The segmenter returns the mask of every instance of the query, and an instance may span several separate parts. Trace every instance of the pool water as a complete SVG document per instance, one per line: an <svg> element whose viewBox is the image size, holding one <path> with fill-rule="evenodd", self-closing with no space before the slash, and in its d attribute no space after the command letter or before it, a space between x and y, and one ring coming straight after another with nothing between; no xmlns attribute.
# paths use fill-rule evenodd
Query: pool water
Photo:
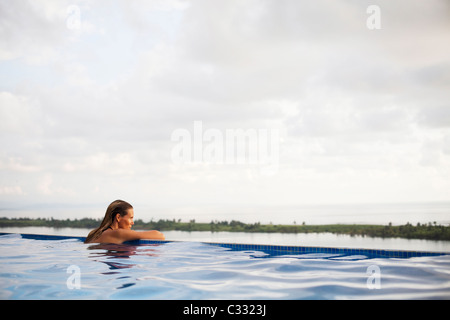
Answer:
<svg viewBox="0 0 450 320"><path fill-rule="evenodd" d="M25 237L19 234L0 235L0 299L160 299L179 300L234 299L238 300L281 299L450 299L450 255L429 255L404 258L389 258L357 252L300 252L293 254L252 249L236 250L229 247L198 242L165 242L112 245L85 244L78 238L46 240Z"/></svg>

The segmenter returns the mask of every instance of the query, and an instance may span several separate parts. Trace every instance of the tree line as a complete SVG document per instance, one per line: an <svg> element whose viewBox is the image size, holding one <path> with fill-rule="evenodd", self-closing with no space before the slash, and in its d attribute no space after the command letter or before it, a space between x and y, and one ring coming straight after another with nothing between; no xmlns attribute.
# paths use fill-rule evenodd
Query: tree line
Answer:
<svg viewBox="0 0 450 320"><path fill-rule="evenodd" d="M162 219L155 221L153 219L147 222L140 219L135 220L133 228L137 230L154 230L167 231L176 230L180 231L243 232L280 233L325 233L342 234L354 236L363 236L387 238L428 239L429 240L450 240L450 226L438 225L436 222L423 224L418 223L415 225L408 223L404 225L394 226L390 223L387 225L367 225L345 224L313 225L308 225L304 223L300 225L295 224L291 225L251 223L245 223L235 220L229 221L211 221L210 223L196 222L194 219L187 222L182 222L181 219ZM99 226L101 222L101 219L85 218L72 220L68 219L40 218L35 219L27 218L8 218L4 217L0 219L0 227L28 227L32 226L39 227L68 228L80 228L93 229Z"/></svg>

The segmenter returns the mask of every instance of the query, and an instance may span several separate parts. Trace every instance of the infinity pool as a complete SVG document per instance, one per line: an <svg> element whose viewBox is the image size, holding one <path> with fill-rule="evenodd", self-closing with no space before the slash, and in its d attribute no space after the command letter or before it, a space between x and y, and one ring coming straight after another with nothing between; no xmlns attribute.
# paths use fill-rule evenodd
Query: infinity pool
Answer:
<svg viewBox="0 0 450 320"><path fill-rule="evenodd" d="M450 299L450 255L437 253L397 252L324 248L298 248L293 251L285 251L285 247L252 246L211 244L199 242L168 242L146 241L119 245L83 244L82 238L56 237L45 238L16 234L0 234L0 299L163 299L175 300L237 299L242 300L277 299Z"/></svg>

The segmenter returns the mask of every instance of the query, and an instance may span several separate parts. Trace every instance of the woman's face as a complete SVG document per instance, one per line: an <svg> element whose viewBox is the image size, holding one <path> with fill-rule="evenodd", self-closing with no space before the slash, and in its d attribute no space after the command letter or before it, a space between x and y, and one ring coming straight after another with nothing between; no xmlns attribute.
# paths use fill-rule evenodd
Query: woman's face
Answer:
<svg viewBox="0 0 450 320"><path fill-rule="evenodd" d="M118 222L119 228L124 229L131 229L131 228L134 223L133 218L134 220L134 212L132 208L131 208L127 210L127 214L124 216L122 216L118 215Z"/></svg>

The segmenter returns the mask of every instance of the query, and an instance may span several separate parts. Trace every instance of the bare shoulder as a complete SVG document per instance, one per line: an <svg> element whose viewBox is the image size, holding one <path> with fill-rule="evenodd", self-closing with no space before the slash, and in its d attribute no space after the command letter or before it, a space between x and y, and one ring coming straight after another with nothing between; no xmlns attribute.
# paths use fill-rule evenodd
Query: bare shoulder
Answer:
<svg viewBox="0 0 450 320"><path fill-rule="evenodd" d="M123 242L121 234L120 229L116 229L118 230L106 230L93 242L100 243L112 243L119 244Z"/></svg>
<svg viewBox="0 0 450 320"><path fill-rule="evenodd" d="M114 243L118 244L122 243L126 241L130 241L144 239L163 240L165 239L164 235L160 232L155 230L147 231L137 231L126 229L117 229L115 230L106 230L97 240L97 242L106 243Z"/></svg>

